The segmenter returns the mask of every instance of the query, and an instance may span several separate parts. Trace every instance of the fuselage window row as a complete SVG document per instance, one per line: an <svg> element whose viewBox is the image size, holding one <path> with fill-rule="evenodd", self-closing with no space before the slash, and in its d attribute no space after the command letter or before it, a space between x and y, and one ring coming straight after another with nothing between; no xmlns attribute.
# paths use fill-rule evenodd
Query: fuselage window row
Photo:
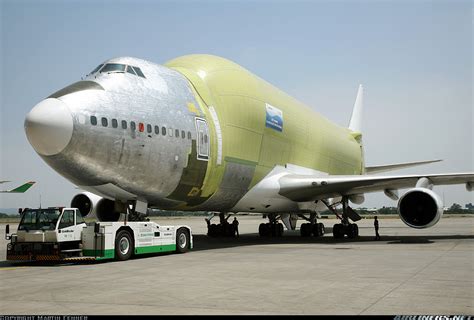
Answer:
<svg viewBox="0 0 474 320"><path fill-rule="evenodd" d="M163 126L161 129L161 135L166 136L168 131L170 137L173 137L173 128L167 128ZM104 117L101 117L101 125L104 127L108 127L108 119ZM115 118L111 120L112 128L118 128L119 121ZM98 123L96 116L91 116L90 121L91 125L96 126ZM145 132L145 124L140 122L138 124L138 128L140 132ZM128 125L127 120L121 120L121 129L127 129ZM153 126L150 124L146 124L146 129L147 133L153 133ZM136 131L136 124L134 121L130 121L130 127L131 131ZM155 124L154 129L155 135L160 135L160 127ZM175 128L174 136L178 138L180 137L180 130ZM186 131L181 130L181 138L186 140ZM187 139L190 140L192 139L191 133L189 130L187 133ZM207 136L205 138L207 141Z"/></svg>

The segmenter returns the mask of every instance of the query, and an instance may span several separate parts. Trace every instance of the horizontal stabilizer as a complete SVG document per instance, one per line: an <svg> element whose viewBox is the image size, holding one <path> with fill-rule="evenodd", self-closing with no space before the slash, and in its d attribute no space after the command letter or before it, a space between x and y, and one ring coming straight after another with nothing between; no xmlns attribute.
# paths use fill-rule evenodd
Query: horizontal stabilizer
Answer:
<svg viewBox="0 0 474 320"><path fill-rule="evenodd" d="M440 160L432 160L424 161L410 162L395 164L383 165L366 167L365 169L365 173L368 174L374 174L378 173L385 172L402 169L416 166L421 165L438 162L443 161L439 159Z"/></svg>

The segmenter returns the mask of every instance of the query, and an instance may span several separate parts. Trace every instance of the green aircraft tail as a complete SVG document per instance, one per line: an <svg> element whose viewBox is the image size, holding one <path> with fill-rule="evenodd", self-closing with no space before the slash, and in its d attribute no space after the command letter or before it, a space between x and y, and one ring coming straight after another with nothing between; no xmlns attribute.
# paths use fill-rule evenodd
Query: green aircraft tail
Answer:
<svg viewBox="0 0 474 320"><path fill-rule="evenodd" d="M14 189L8 191L4 191L2 192L11 193L23 193L25 192L35 184L35 181L30 181Z"/></svg>

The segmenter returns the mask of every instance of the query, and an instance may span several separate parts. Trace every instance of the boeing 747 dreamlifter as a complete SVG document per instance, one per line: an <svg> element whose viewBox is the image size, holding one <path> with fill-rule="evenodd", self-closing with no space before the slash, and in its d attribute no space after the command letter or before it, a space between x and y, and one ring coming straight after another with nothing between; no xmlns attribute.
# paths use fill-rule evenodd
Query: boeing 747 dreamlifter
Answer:
<svg viewBox="0 0 474 320"><path fill-rule="evenodd" d="M383 191L390 199L398 200L399 217L411 228L424 228L436 225L443 213L443 205L439 196L432 190L433 185L463 183L470 192L474 185L474 173L415 175L373 175L382 172L427 163L431 161L371 167L365 167L361 125L363 101L363 87L359 88L350 123L347 128L335 124L305 105L231 61L211 55L189 55L174 59L163 65L129 57L111 59L101 64L82 80L55 92L35 106L26 116L25 129L29 142L44 161L60 174L81 188L90 192L75 195L70 206L79 208L84 216L95 214L102 221L117 221L122 213L130 211L131 216L146 212L149 207L170 210L211 211L226 214L240 212L263 212L269 219L269 223L262 223L259 228L260 235L281 235L283 231L282 221L288 229L295 229L298 217L307 220L300 228L302 236L321 236L325 227L317 221L317 212L329 207L342 221L333 228L334 237L357 237L358 229L354 222L361 218L349 206L349 202L361 204L365 193ZM397 189L412 188L399 198ZM337 205L342 205L342 214L335 210Z"/></svg>

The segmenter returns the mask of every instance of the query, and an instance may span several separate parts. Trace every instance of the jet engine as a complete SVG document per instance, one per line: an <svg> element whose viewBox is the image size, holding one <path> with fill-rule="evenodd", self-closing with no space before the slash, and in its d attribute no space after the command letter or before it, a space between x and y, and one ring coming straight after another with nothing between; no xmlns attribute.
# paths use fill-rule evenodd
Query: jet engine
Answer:
<svg viewBox="0 0 474 320"><path fill-rule="evenodd" d="M96 217L100 221L107 221L114 222L119 220L121 212L126 213L126 205L119 202L100 197L92 193L88 192L84 192L76 195L72 198L71 203L71 207L78 208L83 217Z"/></svg>
<svg viewBox="0 0 474 320"><path fill-rule="evenodd" d="M400 199L398 205L398 212L401 219L405 224L413 228L421 229L430 227L436 224L442 216L443 212L443 203L439 196L431 190L426 188L414 188L407 191Z"/></svg>

